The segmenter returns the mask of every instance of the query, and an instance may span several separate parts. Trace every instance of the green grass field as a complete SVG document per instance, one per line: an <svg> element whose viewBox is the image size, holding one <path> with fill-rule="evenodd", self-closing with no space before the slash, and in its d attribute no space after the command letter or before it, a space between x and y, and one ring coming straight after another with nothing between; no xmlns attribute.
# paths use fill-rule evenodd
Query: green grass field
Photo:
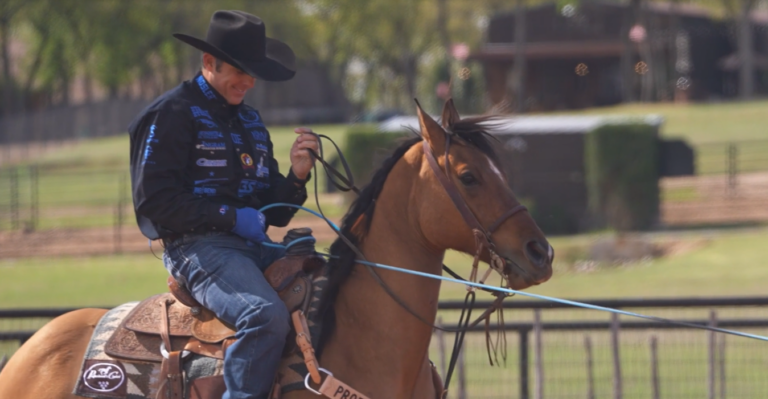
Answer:
<svg viewBox="0 0 768 399"><path fill-rule="evenodd" d="M763 295L768 269L761 266L765 251L761 246L768 238L768 229L747 230L664 233L656 234L658 240L671 239L710 240L707 246L686 254L620 268L604 267L590 273L575 273L566 265L558 264L552 281L527 291L564 298L705 296ZM0 260L0 308L110 306L143 298L165 290L166 273L160 261L149 254L77 258ZM624 331L621 336L621 354L626 398L646 398L650 393L649 337L655 335L659 340L659 366L664 397L695 399L705 397L707 386L707 334L702 331ZM595 387L598 397L610 397L612 368L608 334L604 331L544 332L545 395L549 398L576 398L586 394L586 357L583 341L588 335L593 342ZM469 334L465 343L467 391L472 398L515 398L519 390L518 337L514 332L508 332L508 360L504 367L488 367L483 334ZM726 368L729 398L756 398L768 391L762 365L768 356L768 347L753 341L728 336ZM608 320L607 314L589 310L554 310L543 313L544 322L568 320ZM705 319L709 309L687 310L641 309L637 311L664 317ZM30 320L0 320L0 331L35 330L45 323L44 319ZM594 235L551 238L553 245L564 252L594 239ZM768 317L768 309L723 309L720 317ZM445 263L466 276L469 257L450 252ZM444 282L441 299L460 299L464 294L464 286ZM531 321L532 311L506 311L506 322ZM439 336L433 339L430 357L440 365ZM0 353L13 353L17 347L14 342L0 343ZM445 323L455 323L456 313L445 312L440 314ZM454 335L448 334L441 339L449 350ZM533 352L530 353L531 389L533 393ZM458 378L456 374L452 390L457 389ZM751 329L753 333L764 334L768 331ZM487 294L479 293L478 299L488 299Z"/></svg>
<svg viewBox="0 0 768 399"><path fill-rule="evenodd" d="M571 298L651 297L765 295L768 282L768 269L765 265L766 250L763 245L768 241L768 228L744 230L690 232L686 233L656 233L655 239L709 240L704 247L688 253L620 267L603 266L592 272L575 272L569 264L556 261L554 276L548 283L526 290L537 294ZM148 253L91 257L29 258L0 261L0 308L34 307L109 306L139 299L164 290L165 271L161 261ZM557 253L580 247L594 239L594 234L570 237L552 237L551 241ZM446 264L463 275L468 275L471 259L468 255L451 252L446 256ZM452 283L443 283L441 299L461 299L465 293L464 285ZM328 247L325 242L317 248Z"/></svg>
<svg viewBox="0 0 768 399"><path fill-rule="evenodd" d="M581 114L629 115L633 116L655 114L663 116L665 121L662 128L662 135L666 137L673 137L686 139L692 144L701 144L726 141L759 140L768 139L768 130L766 126L768 119L768 100L761 101L700 104L673 104L665 103L621 105L612 107L595 108L577 112Z"/></svg>

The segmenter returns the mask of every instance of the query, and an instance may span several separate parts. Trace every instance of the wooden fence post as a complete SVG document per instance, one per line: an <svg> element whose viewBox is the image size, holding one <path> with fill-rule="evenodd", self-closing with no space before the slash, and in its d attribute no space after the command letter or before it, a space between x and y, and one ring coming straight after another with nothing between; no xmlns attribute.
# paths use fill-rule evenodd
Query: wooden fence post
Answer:
<svg viewBox="0 0 768 399"><path fill-rule="evenodd" d="M719 387L720 391L720 399L726 399L726 364L725 360L726 350L726 336L722 335L720 340L718 361L719 359L719 375L720 383Z"/></svg>
<svg viewBox="0 0 768 399"><path fill-rule="evenodd" d="M31 231L35 231L38 227L39 213L39 170L37 165L33 165L29 167L30 181L30 225L29 227Z"/></svg>
<svg viewBox="0 0 768 399"><path fill-rule="evenodd" d="M12 166L9 170L10 174L10 202L11 224L11 230L19 230L19 221L20 217L19 212L19 182L18 169Z"/></svg>
<svg viewBox="0 0 768 399"><path fill-rule="evenodd" d="M593 359L592 342L590 336L586 335L584 340L586 355L587 382L587 399L595 399L594 380L594 366Z"/></svg>
<svg viewBox="0 0 768 399"><path fill-rule="evenodd" d="M457 368L458 366L458 399L467 399L466 384L466 375L465 360L465 356L464 345L460 349Z"/></svg>
<svg viewBox="0 0 768 399"><path fill-rule="evenodd" d="M544 385L542 347L542 334L541 309L534 309L534 318L533 325L535 341L534 352L535 350L535 391L534 395L535 399L543 399Z"/></svg>
<svg viewBox="0 0 768 399"><path fill-rule="evenodd" d="M122 225L124 221L124 207L125 205L124 200L126 195L127 173L120 173L118 180L118 197L115 211L114 240L114 252L119 255L122 251Z"/></svg>
<svg viewBox="0 0 768 399"><path fill-rule="evenodd" d="M613 375L613 399L623 399L623 390L621 366L619 347L619 336L620 324L618 314L612 312L611 317L611 340L613 363L614 372Z"/></svg>
<svg viewBox="0 0 768 399"><path fill-rule="evenodd" d="M716 390L716 342L717 336L715 331L709 331L708 336L708 399L716 399L715 394ZM717 327L717 316L715 310L710 310L709 327Z"/></svg>
<svg viewBox="0 0 768 399"><path fill-rule="evenodd" d="M731 195L735 194L737 186L738 164L738 152L737 147L735 143L729 143L727 150L727 159L726 163L727 169L727 193Z"/></svg>
<svg viewBox="0 0 768 399"><path fill-rule="evenodd" d="M528 334L531 329L525 328L518 329L519 337L519 372L520 390L519 399L530 399L529 392L529 349L528 345L529 339Z"/></svg>
<svg viewBox="0 0 768 399"><path fill-rule="evenodd" d="M651 372L652 394L652 399L660 399L660 387L658 365L658 359L657 338L655 335L651 337L650 341L651 361Z"/></svg>

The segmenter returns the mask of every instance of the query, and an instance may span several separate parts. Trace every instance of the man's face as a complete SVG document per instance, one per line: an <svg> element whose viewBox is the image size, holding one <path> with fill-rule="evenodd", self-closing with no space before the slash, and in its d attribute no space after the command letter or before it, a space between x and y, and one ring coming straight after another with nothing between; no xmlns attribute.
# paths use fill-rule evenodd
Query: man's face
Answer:
<svg viewBox="0 0 768 399"><path fill-rule="evenodd" d="M226 100L229 104L236 105L241 103L247 91L254 87L256 79L228 63L220 61L217 67L215 58L209 54L204 54L203 62L204 68L204 76L208 81Z"/></svg>

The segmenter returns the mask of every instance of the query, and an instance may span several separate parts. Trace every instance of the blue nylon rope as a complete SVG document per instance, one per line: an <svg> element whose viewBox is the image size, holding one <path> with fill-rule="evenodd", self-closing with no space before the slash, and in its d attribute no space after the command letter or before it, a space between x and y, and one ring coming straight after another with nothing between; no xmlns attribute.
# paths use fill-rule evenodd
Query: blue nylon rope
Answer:
<svg viewBox="0 0 768 399"><path fill-rule="evenodd" d="M381 264L359 260L355 260L359 263L381 268L405 273L434 279L457 283L471 286L510 294L514 294L573 306L631 316L653 321L667 323L671 322L686 325L693 327L702 327L695 324L668 320L653 316L649 316L637 313L589 304L531 293L505 288L498 287L467 281L462 281L448 277L437 275ZM715 327L707 327L712 330L723 333L765 341L768 341L768 337ZM321 255L330 256L330 255L321 253Z"/></svg>
<svg viewBox="0 0 768 399"><path fill-rule="evenodd" d="M383 264L360 260L356 260L358 263L380 268L404 273L423 277L455 283L509 294L513 294L589 309L613 313L640 318L657 322L681 324L696 328L703 327L696 324L669 320L653 316L649 316L637 313L568 300L542 295L525 292L507 288L497 287L469 281L463 281L449 277L416 271ZM764 341L768 342L768 337L731 330L714 327L706 327L710 330L732 335ZM275 207L282 206L292 207L306 211L327 221L339 232L339 228L329 220L313 210L298 205L285 203L275 203L264 207L259 210L262 211ZM293 242L286 246L280 244L262 243L262 245L280 248L288 248L295 243L310 239L314 240L314 237L304 237ZM333 255L322 253L317 253L326 257L335 258Z"/></svg>
<svg viewBox="0 0 768 399"><path fill-rule="evenodd" d="M310 236L306 237L303 237L296 239L292 241L287 245L278 244L274 243L262 242L261 245L268 247L277 248L288 249L294 245L302 242L309 241L316 242L315 238Z"/></svg>
<svg viewBox="0 0 768 399"><path fill-rule="evenodd" d="M329 220L319 213L315 211L302 206L288 203L273 203L275 204L266 205L258 210L263 213L265 211L272 208L279 207L289 207L298 209L303 210L312 214L320 218L325 220L332 225L334 229L338 232L340 232L340 228L335 224Z"/></svg>

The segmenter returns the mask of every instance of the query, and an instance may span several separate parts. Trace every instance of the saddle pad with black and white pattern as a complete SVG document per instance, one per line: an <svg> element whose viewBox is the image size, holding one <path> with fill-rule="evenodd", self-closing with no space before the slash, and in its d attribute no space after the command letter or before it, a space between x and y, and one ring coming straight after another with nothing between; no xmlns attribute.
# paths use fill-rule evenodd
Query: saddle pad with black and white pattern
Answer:
<svg viewBox="0 0 768 399"><path fill-rule="evenodd" d="M154 399L161 383L160 374L160 363L146 363L117 360L105 354L104 347L107 341L123 320L139 302L130 302L122 305L108 311L101 319L95 329L85 354L78 380L73 393L80 396L99 399ZM185 385L199 377L220 375L223 373L223 361L194 354L184 361Z"/></svg>

